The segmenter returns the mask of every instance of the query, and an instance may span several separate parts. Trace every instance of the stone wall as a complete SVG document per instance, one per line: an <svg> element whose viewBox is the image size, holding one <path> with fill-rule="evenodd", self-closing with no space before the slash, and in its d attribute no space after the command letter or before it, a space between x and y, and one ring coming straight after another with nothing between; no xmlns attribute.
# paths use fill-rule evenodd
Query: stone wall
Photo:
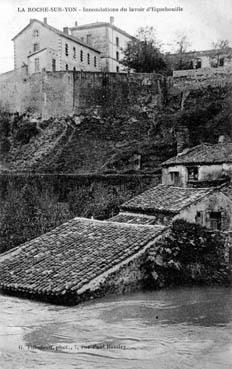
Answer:
<svg viewBox="0 0 232 369"><path fill-rule="evenodd" d="M151 95L156 99L158 104L162 104L166 90L166 81L163 76L154 74L130 74L132 75L114 73L88 72L48 72L36 73L30 76L20 69L0 76L0 106L4 109L13 112L17 111L21 113L29 109L40 115L44 118L48 118L52 116L63 116L79 112L83 109L88 109L98 107L105 109L110 108L127 109L129 104L136 104L142 96Z"/></svg>

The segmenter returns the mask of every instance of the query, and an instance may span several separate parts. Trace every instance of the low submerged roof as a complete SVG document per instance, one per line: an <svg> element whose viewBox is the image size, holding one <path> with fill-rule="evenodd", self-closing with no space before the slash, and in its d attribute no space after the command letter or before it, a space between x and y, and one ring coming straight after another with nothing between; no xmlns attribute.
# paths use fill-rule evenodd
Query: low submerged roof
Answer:
<svg viewBox="0 0 232 369"><path fill-rule="evenodd" d="M178 164L211 164L228 163L232 163L232 143L226 143L212 144L204 143L189 149L185 150L178 155L166 161L161 165L166 166Z"/></svg>
<svg viewBox="0 0 232 369"><path fill-rule="evenodd" d="M154 214L158 211L176 214L181 210L186 207L200 200L207 195L213 192L216 189L210 188L188 188L169 186L163 185L159 185L152 188L133 198L121 206L121 210L126 211L138 212L148 214Z"/></svg>
<svg viewBox="0 0 232 369"><path fill-rule="evenodd" d="M144 226L92 220L84 218L75 218L51 231L16 248L12 250L0 255L0 287L3 289L10 289L41 294L63 295L69 292L78 294L80 290L87 288L89 284L104 273L110 272L112 268L116 267L145 248L147 244L163 232L164 227Z"/></svg>

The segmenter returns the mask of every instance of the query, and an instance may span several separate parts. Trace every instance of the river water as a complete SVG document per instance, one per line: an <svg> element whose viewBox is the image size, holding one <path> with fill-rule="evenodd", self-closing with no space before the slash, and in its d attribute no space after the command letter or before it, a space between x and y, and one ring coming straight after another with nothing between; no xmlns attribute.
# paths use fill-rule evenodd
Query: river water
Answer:
<svg viewBox="0 0 232 369"><path fill-rule="evenodd" d="M56 306L7 296L0 294L0 369L31 369L36 368L57 369L106 369L157 369L183 369L187 368L208 369L232 369L232 288L203 288L183 288L141 293L124 296L107 298L73 307Z"/></svg>

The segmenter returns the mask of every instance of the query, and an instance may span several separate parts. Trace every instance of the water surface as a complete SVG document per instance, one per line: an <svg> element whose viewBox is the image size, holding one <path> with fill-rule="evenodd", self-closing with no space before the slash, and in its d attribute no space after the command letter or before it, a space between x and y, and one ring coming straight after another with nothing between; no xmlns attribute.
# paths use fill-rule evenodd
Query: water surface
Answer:
<svg viewBox="0 0 232 369"><path fill-rule="evenodd" d="M203 288L183 288L141 293L118 297L111 297L73 307L56 306L17 298L4 295L0 295L0 369L31 369L36 368L57 369L103 369L107 368L114 369L183 369L187 368L208 369L232 369L232 288Z"/></svg>

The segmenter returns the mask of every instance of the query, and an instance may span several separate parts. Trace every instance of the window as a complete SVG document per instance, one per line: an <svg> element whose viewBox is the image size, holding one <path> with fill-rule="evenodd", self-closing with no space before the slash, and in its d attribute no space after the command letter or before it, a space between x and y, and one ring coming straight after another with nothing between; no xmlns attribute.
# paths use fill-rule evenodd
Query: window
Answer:
<svg viewBox="0 0 232 369"><path fill-rule="evenodd" d="M56 71L56 60L54 59L52 59L52 70L53 72Z"/></svg>
<svg viewBox="0 0 232 369"><path fill-rule="evenodd" d="M87 57L87 62L89 66L90 63L90 54L88 52Z"/></svg>
<svg viewBox="0 0 232 369"><path fill-rule="evenodd" d="M98 66L97 65L97 59L95 55L94 57L94 67Z"/></svg>
<svg viewBox="0 0 232 369"><path fill-rule="evenodd" d="M116 55L116 60L119 60L119 52L117 50Z"/></svg>
<svg viewBox="0 0 232 369"><path fill-rule="evenodd" d="M73 67L73 71L75 72L76 71L76 67Z"/></svg>
<svg viewBox="0 0 232 369"><path fill-rule="evenodd" d="M219 61L219 66L224 66L224 58L220 58Z"/></svg>
<svg viewBox="0 0 232 369"><path fill-rule="evenodd" d="M40 69L39 58L35 58L35 72L38 72Z"/></svg>
<svg viewBox="0 0 232 369"><path fill-rule="evenodd" d="M116 37L116 46L119 46L119 39L120 38Z"/></svg>
<svg viewBox="0 0 232 369"><path fill-rule="evenodd" d="M116 72L119 72L119 66L116 66Z"/></svg>
<svg viewBox="0 0 232 369"><path fill-rule="evenodd" d="M197 181L198 179L198 167L189 167L188 169L187 167L188 173L188 180L191 181Z"/></svg>
<svg viewBox="0 0 232 369"><path fill-rule="evenodd" d="M196 223L203 226L203 211L197 211L195 218Z"/></svg>
<svg viewBox="0 0 232 369"><path fill-rule="evenodd" d="M202 66L202 62L199 58L196 63L196 69L200 69Z"/></svg>
<svg viewBox="0 0 232 369"><path fill-rule="evenodd" d="M83 50L80 50L80 61L83 62Z"/></svg>
<svg viewBox="0 0 232 369"><path fill-rule="evenodd" d="M33 32L33 36L36 37L40 36L39 35L39 30L35 29Z"/></svg>
<svg viewBox="0 0 232 369"><path fill-rule="evenodd" d="M209 215L210 228L214 230L221 230L222 223L222 219L221 212L210 212Z"/></svg>
<svg viewBox="0 0 232 369"><path fill-rule="evenodd" d="M73 47L73 58L76 59L76 49L77 48Z"/></svg>
<svg viewBox="0 0 232 369"><path fill-rule="evenodd" d="M65 47L65 55L68 56L68 44L66 42Z"/></svg>
<svg viewBox="0 0 232 369"><path fill-rule="evenodd" d="M39 45L40 44L36 43L34 44L33 45L33 52L35 52L39 50Z"/></svg>
<svg viewBox="0 0 232 369"><path fill-rule="evenodd" d="M66 67L65 67L68 72L69 69L68 64L66 64Z"/></svg>
<svg viewBox="0 0 232 369"><path fill-rule="evenodd" d="M180 177L179 172L175 171L177 172L174 171L172 172L170 172L170 176L171 184L176 185L176 186L180 184Z"/></svg>

